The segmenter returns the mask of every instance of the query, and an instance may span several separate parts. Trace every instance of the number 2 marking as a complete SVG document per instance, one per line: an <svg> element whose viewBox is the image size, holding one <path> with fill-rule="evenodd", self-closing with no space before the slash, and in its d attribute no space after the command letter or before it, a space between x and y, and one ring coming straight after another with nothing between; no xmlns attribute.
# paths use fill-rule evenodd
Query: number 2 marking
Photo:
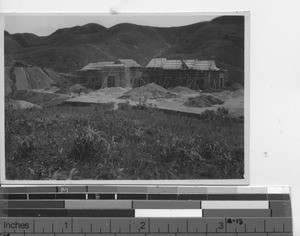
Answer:
<svg viewBox="0 0 300 236"><path fill-rule="evenodd" d="M145 229L145 222L141 222L140 224L140 226L141 224L140 229Z"/></svg>

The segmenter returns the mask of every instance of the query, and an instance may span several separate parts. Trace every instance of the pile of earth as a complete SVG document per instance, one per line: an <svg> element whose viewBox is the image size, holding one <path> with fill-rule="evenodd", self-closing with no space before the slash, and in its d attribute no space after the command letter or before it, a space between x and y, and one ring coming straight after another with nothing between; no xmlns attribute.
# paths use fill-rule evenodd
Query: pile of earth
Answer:
<svg viewBox="0 0 300 236"><path fill-rule="evenodd" d="M232 95L232 97L236 98L241 97L245 96L244 95L244 89L239 89L235 91L234 91Z"/></svg>
<svg viewBox="0 0 300 236"><path fill-rule="evenodd" d="M5 103L5 109L12 109L16 110L23 109L28 109L37 108L41 109L42 107L38 105L36 105L32 103L20 100L9 100L9 101Z"/></svg>
<svg viewBox="0 0 300 236"><path fill-rule="evenodd" d="M35 91L18 90L8 96L6 97L9 99L25 101L30 103L44 105L56 105L61 103L67 99L68 97L69 96L52 93L39 92Z"/></svg>
<svg viewBox="0 0 300 236"><path fill-rule="evenodd" d="M75 94L79 94L83 92L84 93L88 93L92 91L92 90L85 87L79 84L74 84L76 85L67 86L62 88L57 91L56 92L56 93L65 94L71 94L71 93Z"/></svg>
<svg viewBox="0 0 300 236"><path fill-rule="evenodd" d="M180 86L176 86L178 87L175 87L171 89L169 89L171 92L185 94L191 94L196 93L196 91L189 89L191 88Z"/></svg>
<svg viewBox="0 0 300 236"><path fill-rule="evenodd" d="M179 97L175 94L170 92L164 88L154 83L150 83L143 86L132 89L124 94L124 95L118 98L125 99L130 99L134 101L139 101L142 99L146 99L144 100L151 99L149 100L160 98L172 98Z"/></svg>
<svg viewBox="0 0 300 236"><path fill-rule="evenodd" d="M228 89L232 91L234 91L244 89L244 86L239 83L236 82L236 83L231 84Z"/></svg>
<svg viewBox="0 0 300 236"><path fill-rule="evenodd" d="M230 100L232 97L233 92L232 92L228 90L224 90L224 91L217 93L213 93L214 96L222 100Z"/></svg>
<svg viewBox="0 0 300 236"><path fill-rule="evenodd" d="M210 107L214 105L219 105L224 103L225 102L211 94L202 94L196 97L191 98L182 105L184 105L188 107L196 107L201 108L206 107Z"/></svg>

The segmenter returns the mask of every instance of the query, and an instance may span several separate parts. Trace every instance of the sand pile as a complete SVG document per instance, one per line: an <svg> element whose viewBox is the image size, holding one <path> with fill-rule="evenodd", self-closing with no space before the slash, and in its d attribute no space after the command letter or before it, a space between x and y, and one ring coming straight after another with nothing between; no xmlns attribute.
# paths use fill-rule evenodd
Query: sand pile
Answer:
<svg viewBox="0 0 300 236"><path fill-rule="evenodd" d="M176 86L178 87L175 87L169 90L172 91L170 92L185 94L189 94L196 93L196 91L189 89L191 88L180 86Z"/></svg>
<svg viewBox="0 0 300 236"><path fill-rule="evenodd" d="M232 98L232 92L228 90L225 90L219 93L213 93L214 96L222 100L228 100Z"/></svg>
<svg viewBox="0 0 300 236"><path fill-rule="evenodd" d="M201 108L206 107L210 107L214 105L219 105L224 103L222 100L216 97L211 94L202 94L196 97L191 98L182 105L184 105L188 107L196 107Z"/></svg>
<svg viewBox="0 0 300 236"><path fill-rule="evenodd" d="M5 106L7 107L5 108L12 109L25 109L40 108L38 109L42 108L41 106L37 105L34 104L29 102L18 100L11 100L7 102L6 102Z"/></svg>
<svg viewBox="0 0 300 236"><path fill-rule="evenodd" d="M236 98L241 97L245 96L244 95L244 90L243 89L239 89L239 90L234 91L232 95L232 97Z"/></svg>
<svg viewBox="0 0 300 236"><path fill-rule="evenodd" d="M124 95L118 98L125 99L130 99L135 101L139 101L141 99L148 99L167 98L173 98L177 97L177 95L173 93L172 93L160 86L154 83L151 83L146 85L132 89L124 94Z"/></svg>
<svg viewBox="0 0 300 236"><path fill-rule="evenodd" d="M231 91L236 91L237 90L244 89L244 86L239 83L234 83L230 85L229 88Z"/></svg>

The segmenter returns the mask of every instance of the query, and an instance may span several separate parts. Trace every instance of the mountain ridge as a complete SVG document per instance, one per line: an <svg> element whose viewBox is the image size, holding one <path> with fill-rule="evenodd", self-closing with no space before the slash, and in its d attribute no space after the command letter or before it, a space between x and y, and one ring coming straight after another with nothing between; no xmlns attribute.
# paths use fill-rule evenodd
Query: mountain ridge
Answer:
<svg viewBox="0 0 300 236"><path fill-rule="evenodd" d="M233 81L243 83L244 77L244 18L240 16L222 16L209 21L197 23L185 26L175 27L160 27L144 26L127 23L118 24L108 28L96 23L91 23L80 26L59 29L47 36L41 37L31 33L15 34L11 34L5 31L5 61L15 60L42 67L48 67L60 72L71 72L79 69L89 63L99 61L114 60L118 58L128 58L136 60L140 64L145 65L154 57L165 57L169 59L189 59L212 59L216 61L217 65L231 72L230 76Z"/></svg>

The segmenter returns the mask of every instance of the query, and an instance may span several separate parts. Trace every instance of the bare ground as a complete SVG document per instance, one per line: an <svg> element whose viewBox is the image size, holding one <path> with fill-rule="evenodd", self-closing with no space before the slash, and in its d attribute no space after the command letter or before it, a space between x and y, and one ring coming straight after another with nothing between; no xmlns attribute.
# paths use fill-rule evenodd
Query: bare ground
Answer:
<svg viewBox="0 0 300 236"><path fill-rule="evenodd" d="M67 100L65 101L68 103L115 103L115 107L116 109L119 103L128 103L133 106L137 105L142 102L146 105L166 110L171 110L181 112L199 114L207 110L216 110L219 108L224 108L228 109L229 115L233 117L239 117L244 115L244 90L238 90L234 92L228 91L223 91L219 93L213 93L214 96L221 99L225 102L220 105L214 105L210 107L205 107L201 108L195 107L187 107L183 104L190 99L200 95L201 93L195 91L194 93L176 93L177 97L173 98L142 99L138 101L127 98L128 99L122 99L118 98L121 97L131 89L129 88L104 88L87 94L75 95Z"/></svg>

